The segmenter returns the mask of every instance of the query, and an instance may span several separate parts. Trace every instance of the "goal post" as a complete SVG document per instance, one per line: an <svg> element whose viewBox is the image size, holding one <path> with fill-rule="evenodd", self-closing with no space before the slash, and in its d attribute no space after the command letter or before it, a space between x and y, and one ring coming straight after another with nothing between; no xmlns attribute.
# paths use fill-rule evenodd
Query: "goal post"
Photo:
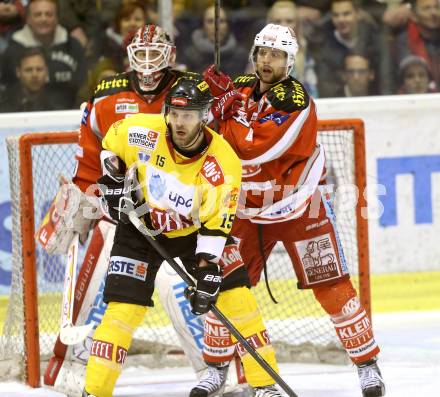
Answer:
<svg viewBox="0 0 440 397"><path fill-rule="evenodd" d="M35 228L41 220L58 189L58 174L70 175L73 169L75 148L78 140L78 131L48 132L27 134L7 138L12 209L12 279L7 311L0 337L0 367L17 357L16 362L23 363L19 373L31 387L38 387L40 383L40 366L51 354L59 329L61 297L63 285L64 261L61 256L48 256L35 242ZM359 119L320 120L318 139L326 149L328 177L336 188L334 193L335 209L341 240L360 300L371 315L368 244L367 203L365 197L366 175L364 124ZM311 291L296 291L295 277L288 255L283 248L277 246L268 261L268 274L276 298L281 297L280 304L273 305L262 282L256 287L255 292L272 340L275 345L280 344L277 354L288 360L301 359L302 353L313 345L319 346L318 351L314 356L317 360L327 361L320 351L340 345L330 321L313 298ZM178 339L157 299L155 308L148 312L146 319L133 337L140 342L132 349L142 353L146 345L150 349L158 347L158 354L179 350ZM344 185L356 186L357 192Z"/></svg>
<svg viewBox="0 0 440 397"><path fill-rule="evenodd" d="M46 132L25 134L18 137L10 137L6 139L8 150L8 155L10 167L10 179L13 226L13 243L21 240L21 244L13 244L12 258L13 262L13 271L22 268L23 330L23 339L24 351L26 351L24 363L26 367L25 375L28 384L34 388L40 385L40 355L39 332L38 297L36 257L34 195L32 150L33 146L46 145L58 145L73 144L78 141L78 131L48 133ZM8 324L3 325L6 332ZM8 310L13 310L9 305Z"/></svg>
<svg viewBox="0 0 440 397"><path fill-rule="evenodd" d="M356 233L358 249L358 264L357 268L360 279L358 287L359 297L369 316L372 320L371 305L370 271L369 246L367 204L366 193L367 184L365 131L364 122L360 119L343 119L345 120L325 120L319 121L319 136L323 137L326 133L331 134L341 130L341 121L343 122L343 128L351 129L353 142L353 178L359 192L355 208L356 229Z"/></svg>

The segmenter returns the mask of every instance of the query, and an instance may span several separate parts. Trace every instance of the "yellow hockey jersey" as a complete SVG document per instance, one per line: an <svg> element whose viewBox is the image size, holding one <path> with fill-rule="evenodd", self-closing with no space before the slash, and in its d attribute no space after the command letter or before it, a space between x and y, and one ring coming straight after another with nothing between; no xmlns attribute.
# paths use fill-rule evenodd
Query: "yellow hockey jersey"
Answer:
<svg viewBox="0 0 440 397"><path fill-rule="evenodd" d="M127 168L136 163L138 177L146 202L151 209L149 215L152 226L170 238L187 235L198 230L198 236L196 253L206 253L214 255L218 259L221 255L236 212L241 181L241 162L228 143L223 138L207 127L204 132L209 146L201 153L191 158L185 157L174 149L166 127L164 116L159 114L139 114L126 119L118 121L111 126L102 143L103 148L111 151L123 160Z"/></svg>

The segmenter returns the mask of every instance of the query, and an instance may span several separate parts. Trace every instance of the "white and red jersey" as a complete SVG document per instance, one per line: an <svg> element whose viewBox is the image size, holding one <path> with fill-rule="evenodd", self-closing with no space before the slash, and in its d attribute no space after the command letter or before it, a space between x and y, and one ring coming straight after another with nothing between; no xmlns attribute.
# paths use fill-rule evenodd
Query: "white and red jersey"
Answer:
<svg viewBox="0 0 440 397"><path fill-rule="evenodd" d="M241 160L243 167L242 196L246 195L245 209L242 204L238 216L249 218L254 223L269 223L280 222L299 217L307 208L313 194L322 178L325 167L325 156L323 147L317 144L317 120L315 104L302 85L296 80L290 77L274 86L262 95L256 95L259 80L254 74L236 77L234 84L244 99L244 110L226 121L220 121L220 131L236 152Z"/></svg>
<svg viewBox="0 0 440 397"><path fill-rule="evenodd" d="M143 96L137 90L136 76L134 72L127 72L106 78L99 83L95 90L95 94L89 101L83 112L80 129L79 145L76 156L78 164L73 181L83 192L102 175L100 159L101 145L102 140L113 123L139 113L156 114L161 113L166 94L177 78L183 75L181 71L168 70L158 87L149 95Z"/></svg>

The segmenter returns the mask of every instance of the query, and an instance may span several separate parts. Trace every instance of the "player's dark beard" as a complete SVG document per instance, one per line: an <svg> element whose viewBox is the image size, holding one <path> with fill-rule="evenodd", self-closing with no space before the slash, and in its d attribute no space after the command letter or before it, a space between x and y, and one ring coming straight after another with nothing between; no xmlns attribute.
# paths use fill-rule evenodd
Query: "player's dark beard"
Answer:
<svg viewBox="0 0 440 397"><path fill-rule="evenodd" d="M263 83L271 85L278 83L286 78L286 75L284 74L275 74L275 73L272 68L272 77L268 79L262 79L262 75L259 71L258 76Z"/></svg>
<svg viewBox="0 0 440 397"><path fill-rule="evenodd" d="M203 133L204 126L200 126L200 128L194 138L184 147L180 147L174 142L172 133L170 134L173 145L176 151L189 158L190 158L198 154L203 152L206 148L207 146L207 142L206 138ZM188 149L188 147L191 147L199 138L202 133L203 135L203 139L200 145L195 148L191 149Z"/></svg>

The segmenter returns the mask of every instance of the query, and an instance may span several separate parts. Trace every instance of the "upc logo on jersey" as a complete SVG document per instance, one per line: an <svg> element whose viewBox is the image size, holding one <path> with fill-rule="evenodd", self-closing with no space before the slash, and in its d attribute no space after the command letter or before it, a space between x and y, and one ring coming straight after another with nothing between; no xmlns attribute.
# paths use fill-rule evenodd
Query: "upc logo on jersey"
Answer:
<svg viewBox="0 0 440 397"><path fill-rule="evenodd" d="M224 177L223 172L217 160L214 156L208 155L202 167L201 173L204 177L210 184L214 186L218 186L224 183Z"/></svg>
<svg viewBox="0 0 440 397"><path fill-rule="evenodd" d="M137 103L117 103L115 106L115 113L139 113L139 104Z"/></svg>
<svg viewBox="0 0 440 397"><path fill-rule="evenodd" d="M174 203L176 208L180 207L178 206L183 206L187 208L191 208L193 200L191 196L191 198L186 198L178 193L174 192L170 192L168 197L170 201Z"/></svg>
<svg viewBox="0 0 440 397"><path fill-rule="evenodd" d="M159 136L159 132L154 131L147 128L137 126L133 126L128 128L128 144L131 146L136 146L141 147L145 149L153 151L157 145Z"/></svg>
<svg viewBox="0 0 440 397"><path fill-rule="evenodd" d="M113 274L117 274L126 276L131 277L137 279L141 281L145 281L147 273L147 264L129 259L131 258L117 256L113 256L110 258L110 262L108 270L108 275Z"/></svg>

